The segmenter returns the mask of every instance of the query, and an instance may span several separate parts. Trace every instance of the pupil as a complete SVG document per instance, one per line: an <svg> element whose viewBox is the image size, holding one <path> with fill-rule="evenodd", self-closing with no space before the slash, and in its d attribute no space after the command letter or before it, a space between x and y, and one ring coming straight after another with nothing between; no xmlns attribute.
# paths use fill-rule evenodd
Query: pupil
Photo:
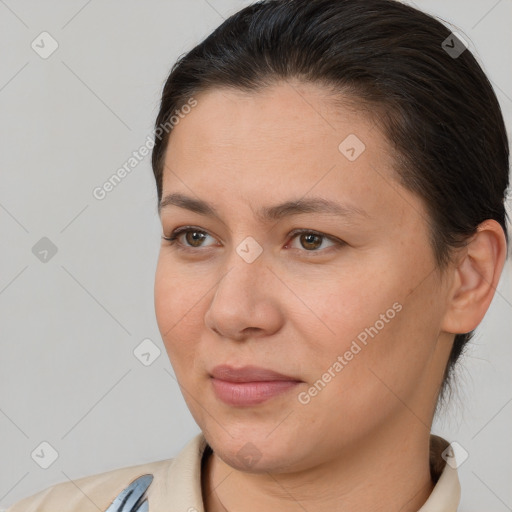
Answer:
<svg viewBox="0 0 512 512"><path fill-rule="evenodd" d="M304 235L304 237L306 240L306 244L314 244L314 239L317 238L317 239L319 238L318 235L311 234L309 235Z"/></svg>
<svg viewBox="0 0 512 512"><path fill-rule="evenodd" d="M202 236L202 234L194 231L195 232L189 232L188 234L192 236L192 240L196 242L201 242ZM194 245L193 243L190 245Z"/></svg>

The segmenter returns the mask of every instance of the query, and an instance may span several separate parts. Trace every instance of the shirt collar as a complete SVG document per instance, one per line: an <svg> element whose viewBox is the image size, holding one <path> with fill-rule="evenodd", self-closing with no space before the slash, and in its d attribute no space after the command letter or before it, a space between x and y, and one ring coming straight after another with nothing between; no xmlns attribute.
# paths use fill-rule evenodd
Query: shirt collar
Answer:
<svg viewBox="0 0 512 512"><path fill-rule="evenodd" d="M449 443L440 436L430 435L430 465L432 478L435 483L435 487L427 500L419 510L418 512L456 512L460 501L461 493L461 489L457 471L456 461L454 455Z"/></svg>
<svg viewBox="0 0 512 512"><path fill-rule="evenodd" d="M201 482L201 465L203 453L208 445L203 433L199 434L192 438L176 457L172 459L172 463L161 467L156 471L154 480L147 493L149 502L155 510L166 510L169 506L168 496L172 496L173 509L194 512L204 512ZM432 478L435 483L433 491L418 512L456 512L460 501L461 490L454 457L449 448L449 442L438 436L430 435L430 462Z"/></svg>

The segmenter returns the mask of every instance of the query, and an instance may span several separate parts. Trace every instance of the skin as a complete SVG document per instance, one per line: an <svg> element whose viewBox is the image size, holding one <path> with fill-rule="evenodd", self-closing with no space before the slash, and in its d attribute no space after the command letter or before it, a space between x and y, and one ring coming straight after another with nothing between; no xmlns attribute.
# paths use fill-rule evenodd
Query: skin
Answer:
<svg viewBox="0 0 512 512"><path fill-rule="evenodd" d="M426 210L421 200L396 182L392 148L374 122L365 114L345 107L335 107L327 92L318 85L284 81L261 91L248 93L230 89L214 89L195 96L199 104L173 128L166 155L162 195L177 192L208 201L218 209L220 220L171 205L161 210L163 235L188 224L207 234L201 243L182 233L178 240L194 252L186 253L163 239L155 279L155 309L159 329L187 405L214 452L206 461L201 478L206 511L230 511L417 511L434 488L429 474L429 436L435 405L455 333L470 331L480 323L492 299L505 260L506 244L502 229L494 220L484 222L468 247L458 252L453 264L444 274L437 270L428 238ZM258 365L302 380L295 389L254 406L238 407L225 404L214 394L209 372L217 364ZM313 195L365 210L366 215L345 218L311 212L264 223L253 213L262 207ZM353 340L397 302L403 307L306 405L298 400L350 347ZM337 147L350 134L355 134L367 147L355 161L349 161ZM256 260L248 264L235 250L250 235L264 250ZM236 455L249 442L261 457L251 466ZM326 235L313 241L290 232L303 227ZM338 245L327 237L342 239L346 244Z"/></svg>

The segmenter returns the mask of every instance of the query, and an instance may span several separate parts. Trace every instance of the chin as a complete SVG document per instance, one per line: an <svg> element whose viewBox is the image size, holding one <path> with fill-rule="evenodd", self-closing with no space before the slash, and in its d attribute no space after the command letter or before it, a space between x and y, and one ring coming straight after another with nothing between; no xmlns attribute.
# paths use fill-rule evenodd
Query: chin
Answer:
<svg viewBox="0 0 512 512"><path fill-rule="evenodd" d="M202 429L206 440L218 457L231 467L237 470L252 473L263 473L268 472L279 473L291 469L294 464L291 454L299 455L297 451L298 440L292 439L293 435L283 428L280 432L272 432L272 428L262 427L256 430L254 426L246 429L239 425L235 428L226 424L226 430L217 425L211 430Z"/></svg>

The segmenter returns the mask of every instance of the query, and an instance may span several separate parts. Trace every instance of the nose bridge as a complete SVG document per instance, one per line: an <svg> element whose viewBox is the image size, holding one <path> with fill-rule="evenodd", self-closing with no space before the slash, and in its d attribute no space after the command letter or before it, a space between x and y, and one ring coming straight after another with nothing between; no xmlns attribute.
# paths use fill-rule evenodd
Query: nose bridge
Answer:
<svg viewBox="0 0 512 512"><path fill-rule="evenodd" d="M271 332L278 328L281 315L277 306L270 281L275 278L267 267L268 261L261 245L254 240L247 237L233 247L231 253L226 261L226 269L215 288L214 293L205 316L205 321L207 326L226 338L238 339L243 335L243 331L249 328Z"/></svg>
<svg viewBox="0 0 512 512"><path fill-rule="evenodd" d="M268 263L263 247L256 239L251 236L247 236L234 246L227 260L227 271L222 278L217 287L217 291L223 286L229 289L234 285L236 293L240 294L242 290L246 292L241 294L246 298L257 293L257 288L267 282L269 271L267 267ZM240 290L236 290L237 286Z"/></svg>

